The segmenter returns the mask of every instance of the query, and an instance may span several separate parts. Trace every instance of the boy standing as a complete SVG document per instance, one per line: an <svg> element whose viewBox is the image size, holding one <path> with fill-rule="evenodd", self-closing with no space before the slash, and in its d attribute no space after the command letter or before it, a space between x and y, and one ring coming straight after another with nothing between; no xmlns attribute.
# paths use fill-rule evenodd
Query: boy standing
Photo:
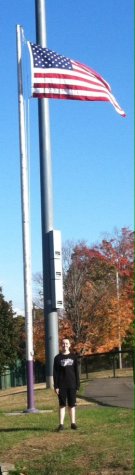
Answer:
<svg viewBox="0 0 135 475"><path fill-rule="evenodd" d="M54 361L53 378L54 376L54 387L55 391L58 396L59 400L59 424L58 431L64 430L64 423L66 402L67 400L69 413L71 421L71 429L77 429L75 418L76 393L79 388L80 384L79 377L78 364L76 355L70 352L70 344L69 340L65 338L62 342L62 352L55 356Z"/></svg>

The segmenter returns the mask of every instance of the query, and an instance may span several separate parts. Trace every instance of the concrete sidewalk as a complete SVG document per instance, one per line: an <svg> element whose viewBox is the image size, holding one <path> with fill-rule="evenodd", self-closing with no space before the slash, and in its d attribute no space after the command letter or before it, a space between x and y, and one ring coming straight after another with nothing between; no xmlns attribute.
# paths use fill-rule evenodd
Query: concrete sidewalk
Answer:
<svg viewBox="0 0 135 475"><path fill-rule="evenodd" d="M134 403L133 405L134 399L134 386L132 377L119 377L121 378L95 379L88 383L85 390L85 396L89 401L94 402L100 405L107 406L113 406L133 409Z"/></svg>

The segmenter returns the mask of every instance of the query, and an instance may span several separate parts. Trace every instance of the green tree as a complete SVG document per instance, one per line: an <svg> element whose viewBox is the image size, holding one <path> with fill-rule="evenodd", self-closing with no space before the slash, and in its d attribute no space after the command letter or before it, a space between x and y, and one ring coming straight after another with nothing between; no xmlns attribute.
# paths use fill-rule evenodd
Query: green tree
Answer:
<svg viewBox="0 0 135 475"><path fill-rule="evenodd" d="M22 361L26 360L26 334L25 323L25 319L23 316L19 315L15 318L14 319L13 323L14 327L14 333L16 341L16 344L17 358Z"/></svg>
<svg viewBox="0 0 135 475"><path fill-rule="evenodd" d="M2 288L0 288L0 372L1 374L5 366L9 366L10 367L14 365L17 358L18 348L18 338L17 329L15 325L14 313L12 307L12 302L7 302L4 298L3 294L2 293Z"/></svg>

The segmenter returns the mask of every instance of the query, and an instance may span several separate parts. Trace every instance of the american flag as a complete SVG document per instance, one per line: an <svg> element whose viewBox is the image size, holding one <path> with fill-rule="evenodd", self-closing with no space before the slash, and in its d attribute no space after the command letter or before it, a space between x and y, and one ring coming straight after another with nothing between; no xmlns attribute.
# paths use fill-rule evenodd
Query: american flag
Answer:
<svg viewBox="0 0 135 475"><path fill-rule="evenodd" d="M71 99L73 100L96 101L104 101L111 102L120 115L125 116L126 114L121 108L112 94L110 85L96 72L94 70L87 66L78 62L65 57L47 48L44 48L39 45L28 42L28 46L30 51L32 71L32 97L39 98Z"/></svg>

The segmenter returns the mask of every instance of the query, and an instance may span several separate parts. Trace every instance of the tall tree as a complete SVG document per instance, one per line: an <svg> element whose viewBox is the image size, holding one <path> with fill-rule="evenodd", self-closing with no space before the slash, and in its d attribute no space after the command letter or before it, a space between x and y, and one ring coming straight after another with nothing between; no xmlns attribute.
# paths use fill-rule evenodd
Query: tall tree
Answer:
<svg viewBox="0 0 135 475"><path fill-rule="evenodd" d="M2 290L0 287L0 373L3 371L5 366L10 366L14 365L17 357L18 347L18 337L16 329L14 317L14 313L12 307L12 302L7 302L4 298L3 293L2 295Z"/></svg>
<svg viewBox="0 0 135 475"><path fill-rule="evenodd" d="M64 297L64 301L65 311L59 317L59 339L60 343L63 336L68 336L74 344L77 351L86 354L95 352L108 351L119 346L119 340L123 345L126 340L126 334L131 345L133 330L132 332L133 312L133 233L127 228L123 228L120 232L115 231L114 236L103 240L97 245L89 248L84 241L75 244L68 241L63 248ZM44 323L42 319L42 324L35 321L35 330L36 357L41 356L41 346L44 346ZM38 274L39 295L41 298L41 307L42 305L42 276Z"/></svg>
<svg viewBox="0 0 135 475"><path fill-rule="evenodd" d="M34 360L43 363L45 362L45 328L44 319L43 310L39 308L36 308L34 312L33 330L34 344Z"/></svg>
<svg viewBox="0 0 135 475"><path fill-rule="evenodd" d="M16 344L17 358L21 361L27 360L26 359L26 336L25 323L25 319L23 316L19 315L14 319L13 325L14 323L14 332L16 336L15 338L16 340Z"/></svg>
<svg viewBox="0 0 135 475"><path fill-rule="evenodd" d="M133 233L124 227L116 237L109 240L103 240L101 244L92 248L85 246L76 246L72 255L71 263L65 279L65 309L67 314L67 318L71 321L75 336L76 348L84 353L90 353L96 351L108 351L119 346L119 337L121 338L121 342L123 342L129 327L133 319L133 303L132 299L133 293ZM119 280L117 285L117 276Z"/></svg>

